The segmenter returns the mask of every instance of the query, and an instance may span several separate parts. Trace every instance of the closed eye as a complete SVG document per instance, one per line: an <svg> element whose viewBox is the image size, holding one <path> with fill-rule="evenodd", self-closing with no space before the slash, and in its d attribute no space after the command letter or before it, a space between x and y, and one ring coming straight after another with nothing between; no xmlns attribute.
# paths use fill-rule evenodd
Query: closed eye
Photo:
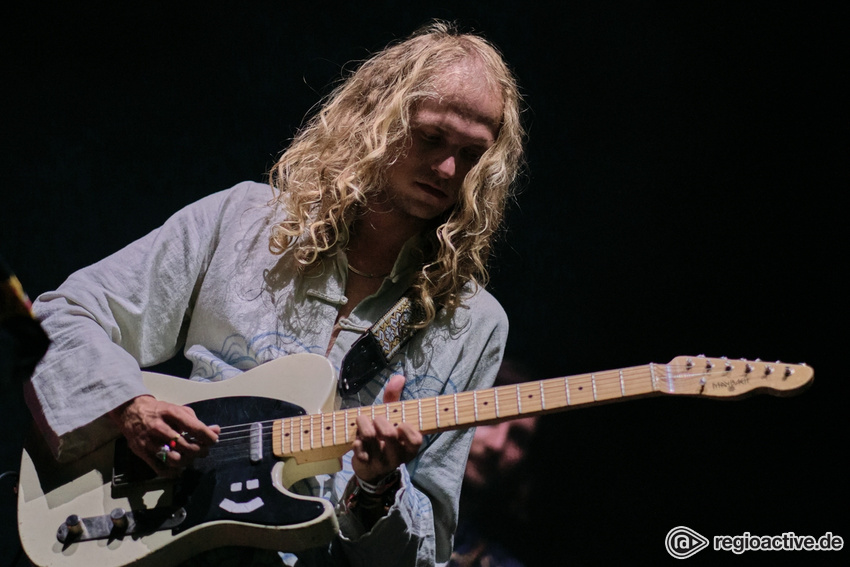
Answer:
<svg viewBox="0 0 850 567"><path fill-rule="evenodd" d="M463 150L463 153L466 159L470 160L471 162L476 163L481 159L486 150L475 148L468 148Z"/></svg>
<svg viewBox="0 0 850 567"><path fill-rule="evenodd" d="M441 136L438 134L424 133L424 132L420 134L421 140L428 144L434 145L441 141Z"/></svg>

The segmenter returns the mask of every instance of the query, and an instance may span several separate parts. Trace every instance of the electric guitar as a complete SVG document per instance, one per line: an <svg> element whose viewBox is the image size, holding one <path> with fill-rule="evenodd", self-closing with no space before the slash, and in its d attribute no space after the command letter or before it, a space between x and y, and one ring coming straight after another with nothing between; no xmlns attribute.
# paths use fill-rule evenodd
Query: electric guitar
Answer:
<svg viewBox="0 0 850 567"><path fill-rule="evenodd" d="M676 395L732 398L759 392L781 395L792 393L813 381L813 369L804 365L682 356L668 362L397 402L335 411L335 374L329 362L319 355L297 354L266 363L232 379L209 384L145 372L144 382L159 399L191 406L202 421L221 425L220 441L175 480L157 478L119 439L70 464L57 464L37 435L27 442L22 459L18 504L19 533L25 552L34 564L42 567L82 564L112 567L127 565L172 565L202 551L221 546L238 545L293 552L326 544L337 534L338 524L330 501L297 494L292 487L299 479L340 470L340 459L355 439L357 415L384 416L392 423L411 422L425 435L588 405L656 395Z"/></svg>

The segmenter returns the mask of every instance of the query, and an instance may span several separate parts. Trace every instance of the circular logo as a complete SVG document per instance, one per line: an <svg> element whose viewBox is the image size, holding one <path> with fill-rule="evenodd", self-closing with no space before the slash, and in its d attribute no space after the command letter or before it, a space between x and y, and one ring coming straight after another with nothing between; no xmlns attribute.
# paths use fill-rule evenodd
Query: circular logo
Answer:
<svg viewBox="0 0 850 567"><path fill-rule="evenodd" d="M709 540L695 531L685 526L678 526L669 531L665 539L665 547L668 553L673 557L677 559L687 559L708 546Z"/></svg>

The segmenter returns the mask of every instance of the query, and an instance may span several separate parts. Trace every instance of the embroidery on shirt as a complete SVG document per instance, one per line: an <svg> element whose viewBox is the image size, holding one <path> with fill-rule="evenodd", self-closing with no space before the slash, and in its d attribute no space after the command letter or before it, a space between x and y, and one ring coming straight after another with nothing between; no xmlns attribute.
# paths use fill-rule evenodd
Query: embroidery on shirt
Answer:
<svg viewBox="0 0 850 567"><path fill-rule="evenodd" d="M199 381L218 381L230 378L272 360L296 353L321 353L322 349L316 345L308 345L291 335L275 332L266 332L249 339L237 334L231 335L226 338L220 350L208 349L198 345L188 348L186 355L194 363L191 379Z"/></svg>

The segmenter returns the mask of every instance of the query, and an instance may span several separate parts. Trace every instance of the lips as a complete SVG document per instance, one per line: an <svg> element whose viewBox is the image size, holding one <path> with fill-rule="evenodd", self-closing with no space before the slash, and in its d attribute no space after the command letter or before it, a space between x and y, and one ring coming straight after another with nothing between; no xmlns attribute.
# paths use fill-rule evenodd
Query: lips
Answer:
<svg viewBox="0 0 850 567"><path fill-rule="evenodd" d="M435 197L440 199L444 199L448 197L448 196L444 191L433 185L428 183L422 182L416 182L416 185L423 191Z"/></svg>

